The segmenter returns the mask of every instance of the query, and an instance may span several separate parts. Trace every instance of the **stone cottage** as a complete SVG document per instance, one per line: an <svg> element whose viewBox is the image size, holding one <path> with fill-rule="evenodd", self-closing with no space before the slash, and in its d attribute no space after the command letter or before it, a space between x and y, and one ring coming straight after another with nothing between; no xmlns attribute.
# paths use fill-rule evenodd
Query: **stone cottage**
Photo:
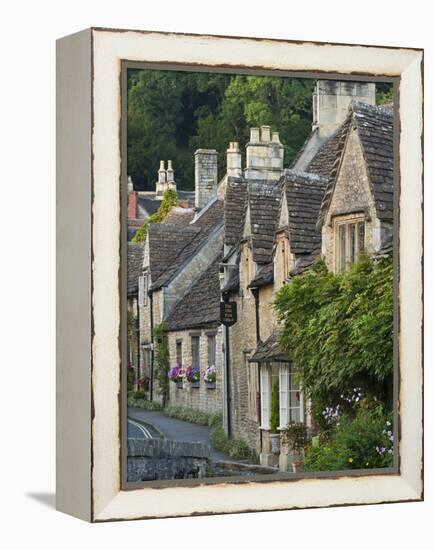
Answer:
<svg viewBox="0 0 434 550"><path fill-rule="evenodd" d="M227 343L230 359L226 372L230 389L224 397L227 429L235 436L244 438L259 451L262 464L279 465L282 470L288 469L291 450L282 444L279 457L272 452L270 441L270 409L273 384L279 384L279 430L292 421L310 424L309 405L304 399L291 366L278 344L278 330L272 308L274 293L284 284L310 267L316 258L323 257L330 269L340 271L356 260L359 254L383 255L391 252L391 238L393 226L393 115L389 109L372 105L375 100L375 85L318 81L315 92L313 130L296 159L291 170L283 170L283 163L274 165L282 171L276 180L266 172L245 170L238 178L228 178L225 205L225 245L223 299L237 302L238 323L228 330ZM257 178L245 177L250 173Z"/></svg>
<svg viewBox="0 0 434 550"><path fill-rule="evenodd" d="M154 373L155 327L168 319L177 304L192 291L202 275L207 272L215 262L223 247L223 201L217 197L217 151L201 149L195 153L195 210L174 208L162 224L150 224L145 242L142 269L142 276L143 299L139 302L140 322L141 359L144 368L151 380L149 398L159 400L159 389L155 386ZM185 354L183 362L188 360L187 336L185 337L183 354ZM170 357L171 364L176 365L176 353ZM182 328L177 324L177 333ZM207 323L203 323L204 328L208 329Z"/></svg>
<svg viewBox="0 0 434 550"><path fill-rule="evenodd" d="M144 247L138 295L141 365L153 382L155 326L166 321L171 365L192 366L203 370L213 364L217 373L215 387L207 387L202 379L196 384L170 384L170 402L210 412L222 412L226 433L244 439L259 453L262 464L288 469L292 453L283 440L278 453L272 448L271 404L273 387L277 387L279 395L279 433L292 421L311 424L309 406L286 354L279 348L279 329L272 305L276 291L309 268L322 256L330 270L343 271L362 254L382 256L392 253L393 212L393 115L391 109L375 106L375 83L320 81L315 87L312 131L289 169L284 167L284 148L277 133L268 126L252 128L245 152L244 169L239 144L231 141L227 150L227 172L219 183L217 177L217 151L200 149L195 154L195 209L173 210L163 224L150 224ZM220 325L220 302L235 302L238 321L231 327ZM149 398L158 399L158 389L152 381Z"/></svg>

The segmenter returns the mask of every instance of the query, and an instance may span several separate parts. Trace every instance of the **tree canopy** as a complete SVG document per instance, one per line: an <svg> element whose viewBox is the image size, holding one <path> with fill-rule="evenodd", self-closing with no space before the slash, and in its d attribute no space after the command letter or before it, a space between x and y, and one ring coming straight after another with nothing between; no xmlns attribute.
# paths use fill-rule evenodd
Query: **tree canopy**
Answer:
<svg viewBox="0 0 434 550"><path fill-rule="evenodd" d="M285 166L289 165L311 130L312 116L312 96L315 80L272 76L261 76L145 69L129 69L128 74L127 144L128 158L128 170L138 190L154 190L160 160L173 160L176 180L180 189L194 189L194 167L193 152L199 148L212 148L218 151L219 178L225 174L226 150L230 141L239 141L242 151L249 138L250 127L269 125L280 134L281 141L285 148ZM392 100L390 83L377 83L378 99L381 103Z"/></svg>
<svg viewBox="0 0 434 550"><path fill-rule="evenodd" d="M128 74L128 172L132 177L138 189L154 189L160 160L173 159L176 180L181 189L192 189L194 185L194 151L198 148L215 148L219 154L219 178L225 174L226 150L230 141L239 141L242 148L248 140L250 127L268 124L275 131L279 131L282 143L285 147L285 165L289 164L310 131L312 118L312 102L313 80L279 77L154 70L130 70Z"/></svg>

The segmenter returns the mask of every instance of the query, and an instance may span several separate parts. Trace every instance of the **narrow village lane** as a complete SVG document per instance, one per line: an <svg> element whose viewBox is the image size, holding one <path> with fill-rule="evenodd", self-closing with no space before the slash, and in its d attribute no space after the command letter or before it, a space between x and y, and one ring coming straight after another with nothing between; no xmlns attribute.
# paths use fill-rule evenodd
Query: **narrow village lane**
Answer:
<svg viewBox="0 0 434 550"><path fill-rule="evenodd" d="M207 443L211 445L210 432L210 428L206 426L195 424L169 417L162 412L158 411L147 411L133 407L128 407L128 417L137 421L144 422L153 426L165 436L169 440ZM214 462L220 461L241 462L247 462L245 461L237 460L222 452L212 449L211 456Z"/></svg>

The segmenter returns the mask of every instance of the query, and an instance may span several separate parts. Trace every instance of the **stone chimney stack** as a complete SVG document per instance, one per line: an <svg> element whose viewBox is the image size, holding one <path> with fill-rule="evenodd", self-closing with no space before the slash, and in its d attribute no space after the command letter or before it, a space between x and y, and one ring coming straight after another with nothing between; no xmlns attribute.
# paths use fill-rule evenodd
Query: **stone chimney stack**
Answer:
<svg viewBox="0 0 434 550"><path fill-rule="evenodd" d="M156 185L156 192L157 198L162 197L166 187L166 173L164 160L160 160L160 167L158 171L158 179Z"/></svg>
<svg viewBox="0 0 434 550"><path fill-rule="evenodd" d="M202 208L211 200L217 196L217 179L218 171L217 162L218 154L216 150L212 149L199 149L194 152L195 160L195 204L196 208Z"/></svg>
<svg viewBox="0 0 434 550"><path fill-rule="evenodd" d="M128 182L127 186L128 190L128 213L127 215L128 219L137 219L137 210L138 204L137 193L134 189L133 182L131 176L128 176Z"/></svg>
<svg viewBox="0 0 434 550"><path fill-rule="evenodd" d="M284 148L280 142L278 132L271 132L270 126L261 126L261 128L250 128L250 140L246 147L246 160L245 179L261 179L269 181L275 181L279 180L283 173Z"/></svg>
<svg viewBox="0 0 434 550"><path fill-rule="evenodd" d="M242 173L241 154L238 142L230 142L227 151L227 175L231 177L242 177Z"/></svg>
<svg viewBox="0 0 434 550"><path fill-rule="evenodd" d="M371 82L358 82L342 81L318 80L315 89L313 96L313 129L318 128L318 135L320 139L325 139L332 135L345 119L348 113L348 109L351 102L355 100L366 103L375 105L375 94L376 90L375 83Z"/></svg>

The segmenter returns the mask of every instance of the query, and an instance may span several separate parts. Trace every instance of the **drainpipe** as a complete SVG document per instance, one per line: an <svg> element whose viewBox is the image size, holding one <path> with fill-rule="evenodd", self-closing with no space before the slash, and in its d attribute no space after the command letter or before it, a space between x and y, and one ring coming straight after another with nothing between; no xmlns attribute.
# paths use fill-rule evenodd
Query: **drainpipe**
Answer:
<svg viewBox="0 0 434 550"><path fill-rule="evenodd" d="M153 319L153 294L150 290L148 293L150 304L150 326L151 348L150 374L150 401L153 401L153 396L154 374L154 342Z"/></svg>

